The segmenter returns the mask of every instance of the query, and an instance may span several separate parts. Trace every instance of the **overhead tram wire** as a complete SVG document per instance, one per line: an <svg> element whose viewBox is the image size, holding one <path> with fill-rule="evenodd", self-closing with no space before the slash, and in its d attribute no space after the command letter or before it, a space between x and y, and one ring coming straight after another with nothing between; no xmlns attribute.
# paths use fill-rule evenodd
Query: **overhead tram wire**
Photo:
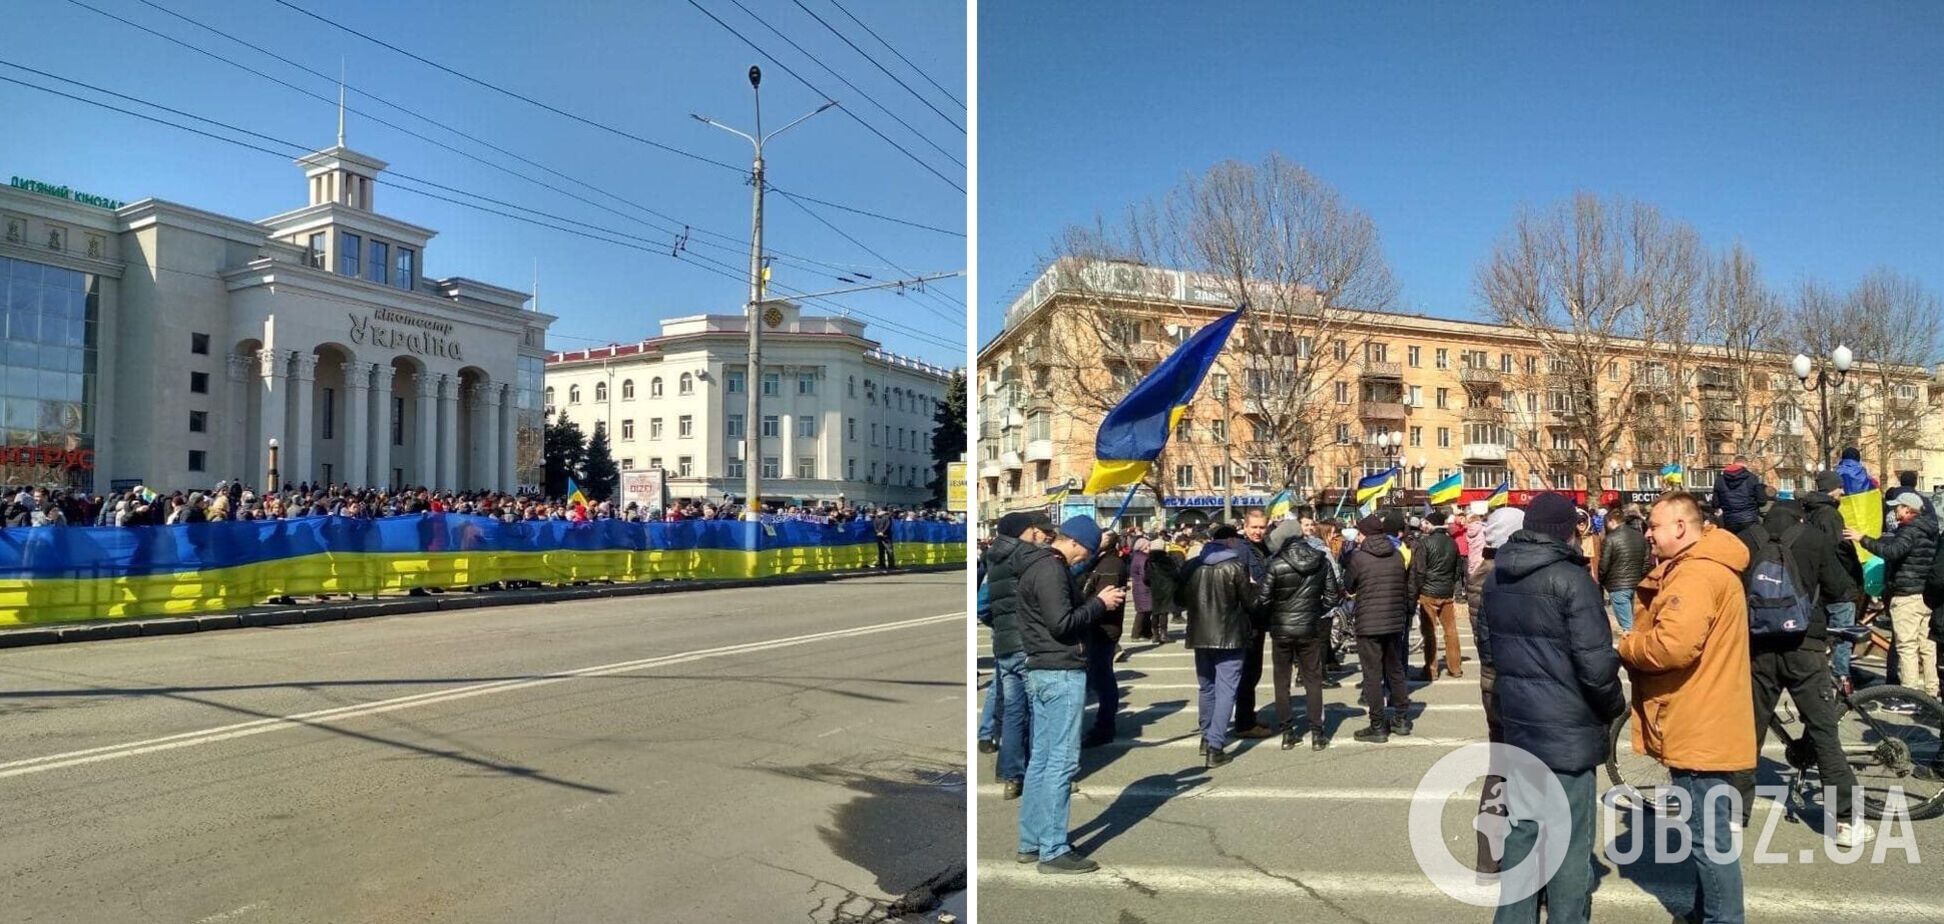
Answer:
<svg viewBox="0 0 1944 924"><path fill-rule="evenodd" d="M589 126L657 148L703 162L744 173L743 168L667 145L568 111L454 69L320 15L286 0L273 0L278 4L339 30L346 32L487 89L492 90ZM904 153L962 193L964 189L900 146ZM824 94L825 99L834 98Z"/></svg>
<svg viewBox="0 0 1944 924"><path fill-rule="evenodd" d="M964 161L892 111L877 99L845 77L746 6L739 0L728 0L792 48L836 78L848 88L869 102L915 136L942 154L957 167L965 169Z"/></svg>
<svg viewBox="0 0 1944 924"><path fill-rule="evenodd" d="M966 133L965 127L959 124L902 80L829 23L799 0L792 0L795 5L813 18L826 29L891 79L962 134Z"/></svg>
<svg viewBox="0 0 1944 924"><path fill-rule="evenodd" d="M671 227L663 227L481 157L362 110L346 106L347 111L427 143L631 221L640 221L666 234L671 243L689 230L728 242L690 241L694 244L739 254L747 251L743 239L692 225L674 216L600 188L358 88L345 84L346 88L498 152L589 189L670 223ZM81 0L67 0L73 4L307 96L335 105L336 100L135 22L97 8ZM337 79L147 0L138 1L325 80ZM853 272L852 267L779 251L770 252L783 263L812 264L843 272ZM77 80L13 64L40 75L137 102L146 102Z"/></svg>
<svg viewBox="0 0 1944 924"><path fill-rule="evenodd" d="M616 232L597 228L595 234L569 225L588 227L583 223L519 206L510 207L568 223L561 224L504 211L481 204L416 188L408 184L429 182L388 170L394 180L406 180L407 184L390 184L398 191L445 202L541 227L571 233L583 238L659 255L668 255L668 251L659 245L648 246L604 235ZM0 82L10 83L133 117L232 145L286 159L290 154L143 113L10 77L0 75ZM833 301L838 307L920 341L947 349L961 349L963 345L935 334L906 325ZM747 275L739 268L690 253L673 258L740 284L747 284ZM168 111L300 151L308 152L304 146L145 101L126 96L141 104ZM499 202L469 192L455 190L458 194L492 202Z"/></svg>
<svg viewBox="0 0 1944 924"><path fill-rule="evenodd" d="M879 259L886 259L880 254L788 195L784 195L784 198L832 231ZM914 298L916 302L939 316L948 323L956 322L962 319L964 313L962 308L955 312L948 307L942 308L930 301L920 301ZM917 275L909 270L894 264L892 268L907 277ZM917 293L924 294L929 293L929 289L917 289Z"/></svg>
<svg viewBox="0 0 1944 924"><path fill-rule="evenodd" d="M764 58L825 99L836 98L812 84L786 64L777 59L695 0L687 0L691 5L729 32ZM929 172L962 194L966 191L964 187L864 120L848 107L838 107L846 115ZM285 4L288 0L275 0Z"/></svg>
<svg viewBox="0 0 1944 924"><path fill-rule="evenodd" d="M962 110L966 108L966 104L899 51L875 31L835 0L830 0L832 6L836 8L864 30L954 103Z"/></svg>

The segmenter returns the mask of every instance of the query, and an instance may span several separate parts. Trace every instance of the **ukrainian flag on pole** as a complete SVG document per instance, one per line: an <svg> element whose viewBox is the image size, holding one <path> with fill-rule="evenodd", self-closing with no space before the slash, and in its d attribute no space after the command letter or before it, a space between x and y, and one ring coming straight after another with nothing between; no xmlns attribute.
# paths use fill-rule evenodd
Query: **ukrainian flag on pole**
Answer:
<svg viewBox="0 0 1944 924"><path fill-rule="evenodd" d="M1399 467L1395 466L1382 472L1362 478L1358 483L1356 498L1360 507L1372 504L1390 491L1395 485Z"/></svg>
<svg viewBox="0 0 1944 924"><path fill-rule="evenodd" d="M586 504L588 500L586 496L575 480L570 476L567 480L567 503L572 504Z"/></svg>
<svg viewBox="0 0 1944 924"><path fill-rule="evenodd" d="M1660 472L1662 478L1665 483L1677 485L1682 484L1684 480L1684 475L1680 463L1676 462L1664 465Z"/></svg>
<svg viewBox="0 0 1944 924"><path fill-rule="evenodd" d="M1462 472L1454 472L1449 476L1432 485L1428 491L1428 501L1434 506L1457 502L1460 498L1462 491Z"/></svg>
<svg viewBox="0 0 1944 924"><path fill-rule="evenodd" d="M1487 509L1494 509L1506 506L1509 502L1509 480L1501 484L1487 499Z"/></svg>
<svg viewBox="0 0 1944 924"><path fill-rule="evenodd" d="M1104 418L1096 437L1096 459L1084 489L1088 495L1139 482L1149 470L1191 402L1199 386L1246 306L1243 306L1197 331L1131 390Z"/></svg>
<svg viewBox="0 0 1944 924"><path fill-rule="evenodd" d="M1292 508L1293 498L1289 489L1285 488L1269 500L1267 507L1267 516L1272 522L1282 520L1288 516Z"/></svg>

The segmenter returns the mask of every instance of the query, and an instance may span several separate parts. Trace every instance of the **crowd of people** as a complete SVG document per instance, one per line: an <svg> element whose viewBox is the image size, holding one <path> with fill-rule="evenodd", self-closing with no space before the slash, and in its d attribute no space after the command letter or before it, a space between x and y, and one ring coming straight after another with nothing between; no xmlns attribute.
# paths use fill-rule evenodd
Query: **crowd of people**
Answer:
<svg viewBox="0 0 1944 924"><path fill-rule="evenodd" d="M1018 859L1048 873L1084 873L1098 868L1067 843L1068 801L1081 750L1113 741L1119 696L1112 671L1130 598L1135 607L1132 639L1156 646L1174 642L1173 621L1186 617L1180 640L1194 651L1201 754L1209 769L1231 763L1233 738L1281 738L1282 749L1330 747L1323 709L1336 672L1354 655L1367 721L1352 737L1376 745L1413 732L1411 685L1466 674L1457 638L1460 599L1476 645L1486 736L1536 755L1561 781L1571 810L1571 857L1594 852L1595 770L1607 760L1612 723L1630 710L1634 750L1660 760L1689 801L1698 920L1742 921L1739 860L1723 862L1737 818L1698 810L1708 800L1739 798L1744 814L1751 809L1757 754L1781 695L1788 692L1815 748L1823 783L1836 791L1828 836L1847 848L1873 836L1854 812L1854 776L1836 743L1837 694L1863 681L1837 628L1887 610L1893 640L1886 680L1938 693L1937 643L1944 634L1944 562L1935 510L1908 472L1886 488L1886 533L1875 539L1843 524L1842 497L1879 488L1851 449L1801 497L1779 497L1739 459L1706 496L1672 487L1650 505L1588 510L1560 493L1541 493L1524 506L1415 516L1393 507L1349 522L1248 511L1238 523L1178 528L1158 535L1103 530L1085 515L1055 525L1043 513L1008 513L980 557L980 620L991 626L994 672L979 730L980 750L995 753L1005 799L1020 799ZM1500 908L1500 921L1534 921L1543 900L1553 921L1580 921L1589 915L1592 864L1568 862L1533 897ZM1540 840L1537 820L1486 798L1480 808L1508 817L1504 848L1496 861L1481 840L1480 871L1514 867ZM1885 561L1882 598L1866 595L1857 546ZM1266 646L1272 665L1273 720L1265 722L1256 704ZM1089 695L1100 705L1090 728L1081 728ZM1301 683L1301 721L1292 707L1292 682Z"/></svg>

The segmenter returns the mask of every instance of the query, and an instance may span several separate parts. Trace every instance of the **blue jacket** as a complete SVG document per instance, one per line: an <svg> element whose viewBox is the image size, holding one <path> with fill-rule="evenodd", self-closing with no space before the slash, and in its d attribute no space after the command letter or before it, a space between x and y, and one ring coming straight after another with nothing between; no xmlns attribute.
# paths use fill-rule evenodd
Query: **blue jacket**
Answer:
<svg viewBox="0 0 1944 924"><path fill-rule="evenodd" d="M1858 459L1842 459L1834 470L1841 480L1846 494L1858 494L1871 490L1876 486L1874 480L1869 476L1865 467Z"/></svg>
<svg viewBox="0 0 1944 924"><path fill-rule="evenodd" d="M1555 771L1578 773L1606 762L1609 724L1628 708L1619 679L1619 663L1599 588L1591 578L1585 557L1576 549L1540 533L1522 529L1498 550L1482 591L1483 621L1488 628L1500 715L1506 743L1525 749Z"/></svg>

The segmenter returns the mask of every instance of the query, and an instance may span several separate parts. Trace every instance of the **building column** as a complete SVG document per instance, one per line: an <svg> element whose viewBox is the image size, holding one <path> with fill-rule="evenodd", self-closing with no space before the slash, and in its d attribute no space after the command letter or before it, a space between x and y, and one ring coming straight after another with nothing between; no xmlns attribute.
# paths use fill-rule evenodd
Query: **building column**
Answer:
<svg viewBox="0 0 1944 924"><path fill-rule="evenodd" d="M226 430L222 438L226 442L223 463L226 468L226 477L247 482L249 470L248 455L249 447L248 388L255 361L253 357L231 353L227 357L227 387Z"/></svg>
<svg viewBox="0 0 1944 924"><path fill-rule="evenodd" d="M457 458L462 448L458 446L457 427L459 378L455 375L440 376L439 413L439 485L442 490L459 490Z"/></svg>
<svg viewBox="0 0 1944 924"><path fill-rule="evenodd" d="M283 454L290 462L288 480L294 482L311 482L316 479L313 468L314 430L315 374L317 359L315 355L298 353L293 356L289 389L295 398L294 414L290 422L288 446Z"/></svg>
<svg viewBox="0 0 1944 924"><path fill-rule="evenodd" d="M495 405L499 423L497 429L501 441L495 450L499 458L497 469L498 480L495 487L500 491L510 493L515 489L518 483L517 477L518 419L512 385L498 385L498 399Z"/></svg>
<svg viewBox="0 0 1944 924"><path fill-rule="evenodd" d="M374 487L385 488L391 487L391 404L391 389L393 369L389 364L374 364L370 399L372 412L368 421L367 440L369 454L367 484Z"/></svg>
<svg viewBox="0 0 1944 924"><path fill-rule="evenodd" d="M271 461L269 446L271 439L279 442L278 466L280 481L287 480L283 473L287 471L286 406L288 386L288 351L267 348L257 351L257 384L261 391L260 409L261 423L260 430L261 444L255 448L259 459L254 481L259 490L268 490Z"/></svg>
<svg viewBox="0 0 1944 924"><path fill-rule="evenodd" d="M367 478L368 390L373 363L354 360L342 364L345 392L344 445L342 481L354 487L370 486Z"/></svg>
<svg viewBox="0 0 1944 924"><path fill-rule="evenodd" d="M415 373L413 379L416 393L415 416L415 431L414 476L422 486L433 488L437 479L436 465L437 457L437 379L429 372Z"/></svg>
<svg viewBox="0 0 1944 924"><path fill-rule="evenodd" d="M498 484L499 442L501 438L498 428L499 418L499 386L491 383L478 383L472 387L473 417L472 426L473 444L470 450L474 467L471 489L497 490Z"/></svg>

